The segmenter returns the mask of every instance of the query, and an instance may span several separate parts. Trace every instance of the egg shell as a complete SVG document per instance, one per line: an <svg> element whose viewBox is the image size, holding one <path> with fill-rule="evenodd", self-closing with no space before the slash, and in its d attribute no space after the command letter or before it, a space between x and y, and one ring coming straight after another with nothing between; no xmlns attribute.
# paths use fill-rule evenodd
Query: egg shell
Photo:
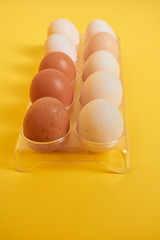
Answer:
<svg viewBox="0 0 160 240"><path fill-rule="evenodd" d="M120 76L120 69L119 64L115 57L109 52L104 50L101 50L94 53L89 57L85 63L82 75L82 79L85 81L91 74L97 71L104 70L113 73L118 79Z"/></svg>
<svg viewBox="0 0 160 240"><path fill-rule="evenodd" d="M89 41L85 48L84 55L84 60L87 60L90 55L97 51L101 50L105 50L109 52L118 60L119 58L119 46L117 40L110 34L106 32L100 32L92 36L92 37Z"/></svg>
<svg viewBox="0 0 160 240"><path fill-rule="evenodd" d="M97 99L88 103L80 112L77 124L77 131L80 137L84 139L92 142L103 143L108 143L117 140L122 135L123 131L123 120L121 115L118 109L115 105L108 101L103 99Z"/></svg>
<svg viewBox="0 0 160 240"><path fill-rule="evenodd" d="M78 45L80 41L80 38L79 33L77 29L74 24L70 21L66 19L60 18L62 19L57 19L52 22L49 27L48 32L48 36L50 36L52 34L60 34L64 36L70 40L74 45Z"/></svg>
<svg viewBox="0 0 160 240"><path fill-rule="evenodd" d="M58 34L53 34L49 36L45 43L45 47L44 45L45 51L45 55L51 52L58 52L56 51L62 52L69 56L73 61L74 62L78 61L77 60L77 51L75 47L69 39L62 35Z"/></svg>
<svg viewBox="0 0 160 240"><path fill-rule="evenodd" d="M66 76L61 72L55 69L46 69L41 71L33 78L33 79L31 83L30 90L30 96L31 102L33 102L40 98L50 96L48 97L53 97L58 99L59 100L67 107L72 104L74 94L72 84L71 86L70 82Z"/></svg>
<svg viewBox="0 0 160 240"><path fill-rule="evenodd" d="M120 80L115 77L112 73L104 71L98 71L89 76L82 86L80 98L80 103L83 107L84 106L89 102L95 99L105 99L111 102L117 106L119 106L122 100L122 86Z"/></svg>
<svg viewBox="0 0 160 240"><path fill-rule="evenodd" d="M69 122L69 115L63 104L58 100L54 98L50 97L46 97L37 100L31 105L25 115L23 123L23 132L25 137L33 141L40 142L47 142L51 141L56 140L66 135L69 130L70 123Z"/></svg>
<svg viewBox="0 0 160 240"><path fill-rule="evenodd" d="M71 58L67 55L61 52L52 52L48 54L42 59L42 60L39 66L39 71L46 69L56 69L62 72L67 76L71 83L72 82L75 80L76 76L76 68L74 63Z"/></svg>
<svg viewBox="0 0 160 240"><path fill-rule="evenodd" d="M99 32L107 32L111 34L112 36L116 38L116 35L111 27L108 23L103 20L99 19L95 19L93 20L88 24L85 35L85 43L86 43L90 40L92 36Z"/></svg>

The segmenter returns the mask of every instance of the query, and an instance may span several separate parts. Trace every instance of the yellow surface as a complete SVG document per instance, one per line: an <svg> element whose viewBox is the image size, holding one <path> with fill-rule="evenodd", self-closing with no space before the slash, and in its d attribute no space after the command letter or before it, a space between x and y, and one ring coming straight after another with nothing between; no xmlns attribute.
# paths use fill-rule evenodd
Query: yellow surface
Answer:
<svg viewBox="0 0 160 240"><path fill-rule="evenodd" d="M160 126L160 56L160 1L156 0L148 1L106 1L99 0L93 1L51 1L47 0L43 1L32 0L24 1L12 1L6 0L0 2L0 121L1 145L0 171L0 239L5 240L33 239L78 240L91 240L134 239L156 240L160 239L160 146L159 142ZM80 32L84 32L88 22L95 18L102 18L110 23L120 37L122 48L122 60L127 102L127 115L130 135L131 151L131 161L132 167L130 172L124 175L107 173L95 169L60 166L50 169L41 169L26 173L19 173L14 170L13 151L24 114L28 101L29 83L36 72L41 57L42 45L46 38L47 27L52 20L63 16L74 22Z"/></svg>

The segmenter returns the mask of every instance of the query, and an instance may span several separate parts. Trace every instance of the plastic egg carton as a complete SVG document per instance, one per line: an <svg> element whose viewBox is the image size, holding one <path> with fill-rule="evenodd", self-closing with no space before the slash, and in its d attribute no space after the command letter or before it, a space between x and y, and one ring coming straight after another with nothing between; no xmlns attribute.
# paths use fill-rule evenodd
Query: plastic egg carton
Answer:
<svg viewBox="0 0 160 240"><path fill-rule="evenodd" d="M77 166L77 162L79 163L78 166L88 167L88 165L99 169L100 165L102 165L100 169L107 172L112 171L118 173L125 173L129 170L130 166L129 155L129 144L127 127L126 112L125 102L124 87L121 64L120 59L119 61L121 73L120 76L120 80L122 84L123 90L123 97L121 105L119 107L124 123L124 131L121 137L112 142L102 143L94 143L81 138L78 134L76 130L76 125L79 113L82 108L79 102L80 93L83 82L81 75L83 70L84 64L83 56L84 48L84 37L85 36L81 35L81 40L78 51L79 56L76 64L77 76L75 81L73 85L74 87L74 99L72 104L68 110L70 117L70 129L68 133L62 138L48 143L40 142L34 142L24 137L22 127L20 131L15 149L15 169L22 172L29 171L39 165L40 167L46 166L53 167L58 164L62 167L62 163L70 166L69 162Z"/></svg>

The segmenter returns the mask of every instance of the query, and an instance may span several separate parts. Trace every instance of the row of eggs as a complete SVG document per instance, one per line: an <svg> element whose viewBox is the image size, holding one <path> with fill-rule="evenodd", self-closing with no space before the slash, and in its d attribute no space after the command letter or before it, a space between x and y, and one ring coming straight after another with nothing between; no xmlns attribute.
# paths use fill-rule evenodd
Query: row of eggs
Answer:
<svg viewBox="0 0 160 240"><path fill-rule="evenodd" d="M65 19L56 19L50 26L48 32L49 36L45 44L45 53L47 54L42 60L39 67L39 73L33 79L30 88L30 98L32 103L25 116L23 124L23 131L25 136L31 140L39 142L46 142L56 140L64 136L69 131L69 115L67 109L73 102L74 92L72 84L75 80L76 74L77 49L80 41L78 32L74 25L69 21ZM102 20L94 20L88 25L85 36L85 41L84 60L86 60L82 74L82 79L85 81L82 87L80 98L80 104L83 108L79 116L77 123L77 128L78 134L88 140L96 142L105 142L112 141L119 137L123 131L123 120L116 106L120 105L122 98L122 87L119 79L120 71L118 62L119 54L119 49L116 36L110 26ZM96 132L94 122L98 123Z"/></svg>
<svg viewBox="0 0 160 240"><path fill-rule="evenodd" d="M53 21L49 27L48 32L48 37L45 43L45 54L47 54L51 52L58 51L63 52L70 56L71 59L75 62L76 62L78 57L77 50L80 43L80 37L79 33L77 29L73 23L66 19L58 19L54 21ZM87 60L87 59L90 55L96 51L101 50L105 50L111 52L118 60L119 54L119 50L117 41L116 36L111 27L104 21L99 19L95 19L89 23L85 34L85 41L86 45L84 53L84 59Z"/></svg>
<svg viewBox="0 0 160 240"><path fill-rule="evenodd" d="M86 31L85 38L86 44L84 54L84 58L86 58L86 52L91 55L86 62L82 75L83 80L88 80L84 86L81 93L80 103L83 107L89 100L96 98L106 98L117 106L120 105L121 100L122 96L122 87L120 82L115 80L119 78L120 72L119 65L117 60L119 55L119 50L118 43L116 37L111 28L107 23L102 20L92 20L88 26ZM50 53L44 58L40 65L40 70L47 69L57 69L65 73L71 82L74 82L76 75L76 70L74 64L69 57L68 57L61 53L67 53L68 55L69 49L67 49L67 45L65 42L61 42L60 39L56 42L48 40L52 37L57 37L57 33L59 37L65 38L69 41L73 48L80 43L78 30L76 28L71 22L65 19L57 19L51 23L48 32L49 37L46 42L45 47L49 41L50 43ZM93 90L99 88L98 95L93 93L87 100L87 93L89 88L90 90L92 85ZM89 79L90 75L98 71L105 71L113 73L115 76L110 76L111 74L100 73L96 74ZM72 94L70 89L70 101L66 103L70 106L73 93ZM44 76L48 73L42 73L38 77ZM67 85L66 90L70 87ZM48 83L48 88L51 90ZM113 56L116 55L117 59ZM92 78L95 81L91 81ZM63 93L59 95L64 95ZM59 53L56 51L60 51Z"/></svg>
<svg viewBox="0 0 160 240"><path fill-rule="evenodd" d="M76 69L74 64L70 58L66 54L59 52L52 52L45 57L42 61L39 68L39 72L33 79L30 88L30 98L32 103L39 98L47 96L57 97L66 107L70 106L72 104L74 93L73 87L71 83L73 82L76 76ZM80 104L83 106L87 104L91 100L99 98L106 99L108 100L117 106L119 106L121 102L122 98L122 87L121 83L117 77L110 71L103 70L99 70L94 72L94 73L89 75L89 76L84 83L81 91L80 100ZM96 56L102 52L98 51L93 55L97 55ZM108 53L104 51L104 54Z"/></svg>

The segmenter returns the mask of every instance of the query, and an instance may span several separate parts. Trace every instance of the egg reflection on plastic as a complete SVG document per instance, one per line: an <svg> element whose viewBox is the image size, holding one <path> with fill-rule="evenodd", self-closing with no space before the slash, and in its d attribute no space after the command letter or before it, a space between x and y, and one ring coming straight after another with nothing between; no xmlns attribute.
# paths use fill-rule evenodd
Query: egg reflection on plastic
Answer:
<svg viewBox="0 0 160 240"><path fill-rule="evenodd" d="M69 39L62 35L58 34L53 34L49 36L45 43L45 47L44 45L45 51L45 55L51 52L58 52L56 51L62 52L66 54L75 62L77 61L77 51L75 47Z"/></svg>
<svg viewBox="0 0 160 240"><path fill-rule="evenodd" d="M118 62L114 56L111 53L104 50L100 50L92 54L87 60L84 67L82 75L82 79L85 81L91 74L97 71L104 70L113 73L119 80L120 74L120 68Z"/></svg>
<svg viewBox="0 0 160 240"><path fill-rule="evenodd" d="M121 102L122 98L122 86L120 80L115 77L112 73L104 71L98 71L89 76L85 82L84 83L81 90L80 101L81 106L84 106L89 102L95 99L105 99L111 102L117 106L119 106Z"/></svg>
<svg viewBox="0 0 160 240"><path fill-rule="evenodd" d="M49 36L56 33L59 34L63 35L71 41L74 45L78 45L80 41L79 33L77 29L74 24L70 21L66 19L60 18L62 19L57 19L52 22L49 27L48 32L48 36Z"/></svg>

